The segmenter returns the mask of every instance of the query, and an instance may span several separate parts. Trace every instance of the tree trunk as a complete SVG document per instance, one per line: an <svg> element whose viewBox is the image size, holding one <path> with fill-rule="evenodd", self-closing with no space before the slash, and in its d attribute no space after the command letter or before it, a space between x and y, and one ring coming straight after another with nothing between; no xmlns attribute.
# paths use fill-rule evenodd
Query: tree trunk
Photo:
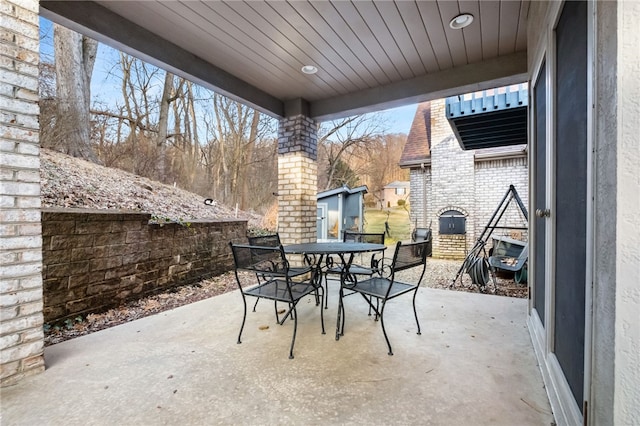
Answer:
<svg viewBox="0 0 640 426"><path fill-rule="evenodd" d="M160 103L158 129L158 133L156 139L156 146L158 149L158 157L156 170L159 181L166 183L165 152L166 154L166 142L168 126L169 112L169 105L171 96L171 92L173 88L173 74L166 71L163 91Z"/></svg>
<svg viewBox="0 0 640 426"><path fill-rule="evenodd" d="M220 159L219 163L221 170L222 188L223 192L222 196L225 203L229 203L230 187L230 181L228 165L228 161L226 153L225 140L225 133L222 128L223 124L223 120L220 114L221 107L220 102L220 95L214 94L213 100L214 106L214 111L216 119L216 125L219 143L220 155Z"/></svg>
<svg viewBox="0 0 640 426"><path fill-rule="evenodd" d="M251 178L249 165L252 161L253 153L258 135L258 128L260 117L260 113L256 110L254 110L251 125L248 144L245 149L245 160L243 165L244 167L241 174L242 180L241 199L240 206L241 210L247 210L247 199L249 198L248 189L248 182Z"/></svg>
<svg viewBox="0 0 640 426"><path fill-rule="evenodd" d="M56 66L56 93L58 101L58 119L56 123L56 134L65 140L66 152L71 155L91 161L99 162L91 146L90 87L90 82L97 49L97 41L90 39L59 25L54 24L54 47Z"/></svg>
<svg viewBox="0 0 640 426"><path fill-rule="evenodd" d="M186 81L187 91L187 99L189 107L190 117L191 115L192 134L193 140L191 145L192 149L191 155L192 163L191 168L192 174L196 172L196 168L198 165L198 155L200 148L200 142L199 137L196 110L195 100L191 82ZM193 176L191 180L193 181Z"/></svg>

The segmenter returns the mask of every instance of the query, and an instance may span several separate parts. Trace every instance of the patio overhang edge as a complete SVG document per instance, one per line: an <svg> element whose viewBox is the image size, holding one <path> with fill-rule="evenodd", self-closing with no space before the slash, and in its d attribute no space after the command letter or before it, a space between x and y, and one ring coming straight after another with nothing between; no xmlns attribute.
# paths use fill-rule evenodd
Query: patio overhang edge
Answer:
<svg viewBox="0 0 640 426"><path fill-rule="evenodd" d="M291 108L291 100L282 100L265 92L233 75L92 1L68 1L40 0L40 15L171 72L252 107L275 118L281 118L300 108ZM315 120L324 121L416 103L527 81L527 52L523 51L517 53L388 84L342 95L310 102L302 111Z"/></svg>
<svg viewBox="0 0 640 426"><path fill-rule="evenodd" d="M528 78L527 51L522 51L514 54L502 56L481 62L466 65L377 87L371 88L341 96L316 101L311 103L310 108L311 115L314 119L322 121L381 110L415 103L419 103L461 94L478 91L525 82Z"/></svg>

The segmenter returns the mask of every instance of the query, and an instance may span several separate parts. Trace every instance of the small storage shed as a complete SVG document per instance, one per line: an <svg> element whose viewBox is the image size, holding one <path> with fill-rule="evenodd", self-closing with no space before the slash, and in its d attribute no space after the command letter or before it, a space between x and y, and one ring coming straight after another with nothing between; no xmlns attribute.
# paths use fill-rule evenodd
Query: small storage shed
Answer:
<svg viewBox="0 0 640 426"><path fill-rule="evenodd" d="M364 212L364 196L368 191L367 185L354 188L350 188L346 185L341 187L321 192L317 194L317 237L318 241L342 240L342 230L349 230L362 232L363 228Z"/></svg>

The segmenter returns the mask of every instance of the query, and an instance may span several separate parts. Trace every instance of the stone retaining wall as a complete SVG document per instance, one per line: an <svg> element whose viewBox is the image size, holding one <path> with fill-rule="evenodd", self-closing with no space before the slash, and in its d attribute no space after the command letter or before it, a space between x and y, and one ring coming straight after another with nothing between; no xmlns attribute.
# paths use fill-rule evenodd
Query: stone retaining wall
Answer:
<svg viewBox="0 0 640 426"><path fill-rule="evenodd" d="M233 268L233 261L228 241L246 241L247 221L194 221L184 225L175 223L159 224L149 224L150 214L118 211L59 209L45 209L42 213L44 304L44 322L55 322L85 314L102 311L119 305L126 301L138 298L176 286L190 283L225 272Z"/></svg>

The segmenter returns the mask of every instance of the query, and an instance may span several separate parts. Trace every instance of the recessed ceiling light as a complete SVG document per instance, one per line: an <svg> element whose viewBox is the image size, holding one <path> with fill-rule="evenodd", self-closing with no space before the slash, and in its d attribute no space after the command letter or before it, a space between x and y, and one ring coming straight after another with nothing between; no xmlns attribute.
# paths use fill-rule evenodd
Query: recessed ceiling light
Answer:
<svg viewBox="0 0 640 426"><path fill-rule="evenodd" d="M301 71L306 74L313 74L317 73L318 69L315 66L311 65L306 65L301 68Z"/></svg>
<svg viewBox="0 0 640 426"><path fill-rule="evenodd" d="M466 13L462 13L452 18L449 24L450 28L455 29L460 29L464 28L468 26L472 23L474 18L472 14Z"/></svg>

